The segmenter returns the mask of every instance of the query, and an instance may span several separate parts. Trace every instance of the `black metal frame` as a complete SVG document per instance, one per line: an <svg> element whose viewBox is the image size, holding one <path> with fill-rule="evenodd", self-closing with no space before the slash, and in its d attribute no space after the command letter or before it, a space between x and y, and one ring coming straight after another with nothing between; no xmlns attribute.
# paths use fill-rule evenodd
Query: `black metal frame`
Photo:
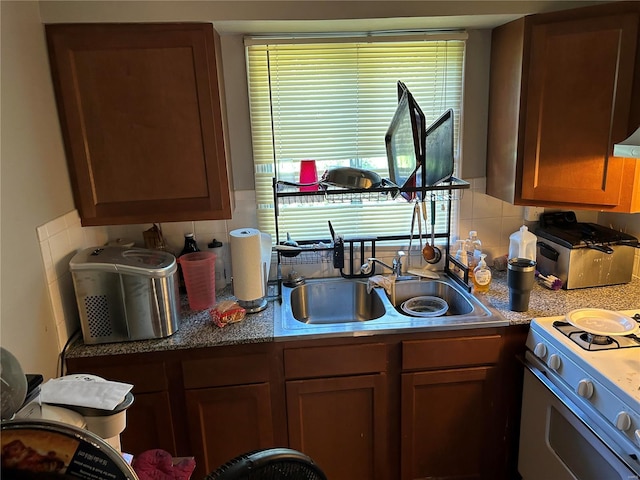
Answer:
<svg viewBox="0 0 640 480"><path fill-rule="evenodd" d="M285 198L328 197L336 195L371 194L389 195L390 198L396 198L399 193L403 192L407 193L420 192L425 200L430 191L434 196L436 192L447 192L449 205L446 232L435 234L434 238L446 238L444 270L450 277L464 288L470 291L469 278L469 268L453 257L450 253L452 191L470 189L470 184L454 177L451 178L435 186L421 187L407 187L401 188L389 182L384 186L365 189L353 189L331 188L321 185L319 190L314 192L282 191L282 186L291 184L273 179L273 185L275 218L276 244L280 243L280 235L278 223L279 209L279 199ZM360 251L362 263L367 262L364 257L365 247L370 246L372 252L370 256L375 256L375 246L376 242L399 240L408 240L410 235L399 235L395 236L387 236L347 239L340 238L338 242L333 239L328 241L333 247L315 248L311 246L304 251L319 251L333 250L333 264L344 278L366 278L375 274L375 266L369 274L363 274L359 272L359 264L357 267L353 264L356 245L360 247ZM345 243L349 245L350 263L348 271L345 271L344 258ZM451 271L451 263L458 270L463 272L462 277ZM282 279L278 278L278 294L282 293L280 285ZM317 242L304 242L297 242L301 245L310 245ZM282 252L278 251L278 264L280 264Z"/></svg>

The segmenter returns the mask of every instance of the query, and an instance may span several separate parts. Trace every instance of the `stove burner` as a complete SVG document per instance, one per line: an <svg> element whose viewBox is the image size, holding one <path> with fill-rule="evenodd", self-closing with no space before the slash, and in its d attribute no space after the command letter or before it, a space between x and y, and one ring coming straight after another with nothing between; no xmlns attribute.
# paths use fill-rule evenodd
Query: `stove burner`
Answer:
<svg viewBox="0 0 640 480"><path fill-rule="evenodd" d="M553 321L553 327L584 350L593 351L607 350L621 348L640 348L640 336L634 335L619 336L615 337L591 334L575 327L566 321ZM640 321L640 315L635 319Z"/></svg>
<svg viewBox="0 0 640 480"><path fill-rule="evenodd" d="M609 345L613 343L613 339L611 337L604 335L597 335L585 332L580 335L580 339L589 344L596 345Z"/></svg>

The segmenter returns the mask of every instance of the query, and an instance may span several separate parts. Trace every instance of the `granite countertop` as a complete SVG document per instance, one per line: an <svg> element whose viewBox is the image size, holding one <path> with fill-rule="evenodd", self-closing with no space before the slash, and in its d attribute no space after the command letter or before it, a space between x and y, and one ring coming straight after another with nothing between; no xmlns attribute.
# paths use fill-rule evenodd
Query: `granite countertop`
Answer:
<svg viewBox="0 0 640 480"><path fill-rule="evenodd" d="M640 278L634 276L630 283L621 285L570 290L561 289L556 291L545 288L536 282L531 293L528 312L514 312L509 310L509 297L507 283L506 272L493 272L493 279L490 290L485 296L490 302L512 325L524 323L529 323L532 318L563 315L572 310L580 308L600 308L610 310L640 310Z"/></svg>
<svg viewBox="0 0 640 480"><path fill-rule="evenodd" d="M274 340L273 318L274 314L273 301L269 302L267 308L261 312L249 314L240 322L219 328L211 320L208 311L190 311L187 300L183 295L181 299L182 313L182 320L178 331L169 338L96 345L85 345L81 338L72 343L65 355L69 358L138 353L209 347L249 343L269 342ZM528 324L532 318L562 315L574 309L591 307L612 310L640 310L640 278L634 277L630 284L573 290L550 290L536 283L531 293L528 312L513 312L509 310L509 298L505 272L495 271L489 292L482 294L511 325ZM231 288L227 287L216 295L218 301L234 299Z"/></svg>

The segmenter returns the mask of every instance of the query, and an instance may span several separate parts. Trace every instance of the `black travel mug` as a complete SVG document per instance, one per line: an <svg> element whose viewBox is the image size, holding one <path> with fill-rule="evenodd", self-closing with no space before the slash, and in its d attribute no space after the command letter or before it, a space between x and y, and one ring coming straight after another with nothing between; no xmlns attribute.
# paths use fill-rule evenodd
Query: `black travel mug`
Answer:
<svg viewBox="0 0 640 480"><path fill-rule="evenodd" d="M529 302L530 294L534 283L536 262L530 259L524 258L513 258L508 260L507 283L509 290L509 307L511 311L522 312L527 311Z"/></svg>

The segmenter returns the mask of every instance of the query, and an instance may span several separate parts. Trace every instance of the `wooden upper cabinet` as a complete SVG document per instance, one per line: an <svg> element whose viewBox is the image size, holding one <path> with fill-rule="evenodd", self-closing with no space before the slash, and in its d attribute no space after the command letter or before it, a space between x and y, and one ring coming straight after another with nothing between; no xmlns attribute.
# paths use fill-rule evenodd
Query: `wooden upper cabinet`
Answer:
<svg viewBox="0 0 640 480"><path fill-rule="evenodd" d="M75 202L84 225L99 225L231 218L231 211L223 126L225 117L222 91L219 38L211 24L178 23L174 24L55 24L46 26L51 69Z"/></svg>
<svg viewBox="0 0 640 480"><path fill-rule="evenodd" d="M626 138L638 125L632 113L638 111L640 88L640 68L637 61L640 2L620 2L615 4L527 17L494 29L492 47L487 165L487 193L515 204L566 207L630 212L640 210L638 199L633 197L634 188L640 188L636 163L613 156L613 144Z"/></svg>

